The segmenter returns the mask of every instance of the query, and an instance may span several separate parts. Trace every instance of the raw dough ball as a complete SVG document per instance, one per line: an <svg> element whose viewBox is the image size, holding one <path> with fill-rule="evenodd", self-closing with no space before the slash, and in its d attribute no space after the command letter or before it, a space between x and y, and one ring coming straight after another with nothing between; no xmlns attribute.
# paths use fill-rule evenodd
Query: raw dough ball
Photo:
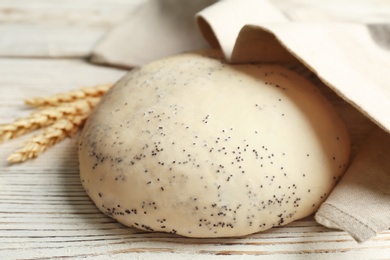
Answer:
<svg viewBox="0 0 390 260"><path fill-rule="evenodd" d="M326 99L304 78L280 66L270 65L229 65L217 58L209 57L205 54L184 54L155 62L130 72L107 93L85 125L79 146L80 173L83 186L99 209L125 225L151 231L169 232L191 237L213 237L240 236L283 225L313 213L330 192L345 170L349 156L349 139L345 126Z"/></svg>

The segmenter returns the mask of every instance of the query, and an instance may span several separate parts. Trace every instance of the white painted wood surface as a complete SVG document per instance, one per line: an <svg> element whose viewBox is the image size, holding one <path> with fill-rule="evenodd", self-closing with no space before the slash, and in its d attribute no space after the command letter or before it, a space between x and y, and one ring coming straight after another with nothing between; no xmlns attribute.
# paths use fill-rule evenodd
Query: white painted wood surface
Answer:
<svg viewBox="0 0 390 260"><path fill-rule="evenodd" d="M29 135L0 144L0 259L175 259L250 259L254 258L269 259L390 259L390 230L365 243L359 245L345 232L328 229L317 224L311 217L268 231L241 238L217 239L193 239L159 233L149 233L126 227L107 217L96 208L84 191L79 180L76 138L66 140L52 148L35 160L18 165L8 165L5 160L10 153L20 147ZM0 57L0 89L0 123L7 123L29 112L22 102L24 98L55 93L72 89L85 85L113 82L120 78L127 71L92 65L81 59L28 59L19 57L53 55L82 57L87 56L94 42L108 28L118 20L135 1L119 0L58 1L54 0L0 0ZM323 89L334 103L350 127L356 150L373 125L353 109L331 93ZM41 26L53 28L36 38L25 36ZM96 12L107 19L107 24L101 27L95 19ZM52 54L40 45L56 46ZM37 39L43 35L49 36L45 40ZM111 17L113 13L121 13L116 17ZM83 29L86 35L80 35Z"/></svg>
<svg viewBox="0 0 390 260"><path fill-rule="evenodd" d="M11 57L45 57L49 56L54 57L87 57L92 49L96 44L107 32L110 28L122 20L134 10L143 0L68 0L64 1L60 0L0 0L0 55Z"/></svg>

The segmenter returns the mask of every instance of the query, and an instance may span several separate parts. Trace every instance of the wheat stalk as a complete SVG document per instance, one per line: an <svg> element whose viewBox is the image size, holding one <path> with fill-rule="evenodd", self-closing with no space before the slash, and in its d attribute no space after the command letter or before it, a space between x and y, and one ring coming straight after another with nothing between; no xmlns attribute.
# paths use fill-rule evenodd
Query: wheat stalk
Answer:
<svg viewBox="0 0 390 260"><path fill-rule="evenodd" d="M68 103L63 103L58 106L52 107L44 107L24 118L18 119L12 123L0 126L0 142L15 138L22 135L30 132L37 129L51 125L57 121L62 118L67 119L72 119L73 116L82 114L89 113L98 102L101 98L93 97L87 97L84 99L78 100Z"/></svg>
<svg viewBox="0 0 390 260"><path fill-rule="evenodd" d="M44 106L56 106L62 103L69 102L73 102L77 100L81 100L90 97L100 97L104 95L112 86L112 84L104 84L91 87L83 87L77 90L75 90L50 96L38 97L27 99L25 101L26 104L33 107Z"/></svg>
<svg viewBox="0 0 390 260"><path fill-rule="evenodd" d="M79 128L85 121L89 114L84 114L82 115L76 115L67 119L61 119L56 122L52 125L43 130L44 131L27 142L24 147L18 150L7 158L8 163L18 163L23 162L29 159L35 158L45 151L51 146L63 140L67 137L72 137L76 133Z"/></svg>
<svg viewBox="0 0 390 260"><path fill-rule="evenodd" d="M38 108L27 117L18 119L10 124L0 125L0 142L17 137L39 128L44 128L41 133L35 136L26 143L24 147L11 154L7 159L9 163L16 163L23 162L29 159L35 158L52 146L63 140L67 137L72 137L85 122L92 110L112 85L107 84L103 85L98 85L94 87L86 87L76 90L51 96L39 97L25 100L25 104Z"/></svg>

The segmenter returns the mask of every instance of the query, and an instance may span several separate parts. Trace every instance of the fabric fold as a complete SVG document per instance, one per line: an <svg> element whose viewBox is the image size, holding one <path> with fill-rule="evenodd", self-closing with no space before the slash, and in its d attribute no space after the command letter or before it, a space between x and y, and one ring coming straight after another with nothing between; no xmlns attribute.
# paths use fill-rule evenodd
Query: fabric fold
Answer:
<svg viewBox="0 0 390 260"><path fill-rule="evenodd" d="M315 216L317 222L327 227L345 230L353 236L357 241L362 242L374 237L378 233L390 227L390 150L390 136L383 131L378 129L370 137L355 158L345 175L327 199L321 206Z"/></svg>
<svg viewBox="0 0 390 260"><path fill-rule="evenodd" d="M213 48L221 48L227 60L230 60L235 43L242 27L248 24L257 24L266 22L271 23L281 23L288 22L288 19L275 7L267 1L251 0L243 0L239 1L233 0L224 0L226 1L221 1L203 10L196 15L197 24L203 36Z"/></svg>
<svg viewBox="0 0 390 260"><path fill-rule="evenodd" d="M201 49L209 46L201 36L194 22L194 17L197 12L214 3L216 0L185 1L177 0L149 0L140 6L130 14L126 20L112 29L98 44L92 52L91 61L95 63L131 68L142 65L155 60L182 52L197 49Z"/></svg>
<svg viewBox="0 0 390 260"><path fill-rule="evenodd" d="M368 117L383 129L390 133L390 118L385 111L390 111L390 90L387 79L390 68L390 46L390 35L382 34L378 35L378 30L373 29L384 25L368 25L354 23L338 22L331 23L289 22L275 22L274 18L277 11L273 8L267 9L267 5L263 4L261 8L246 9L247 18L229 19L230 15L236 10L237 6L226 3L239 1L226 1L218 15L213 14L213 8L217 8L219 3L198 14L198 24L201 18L207 20L208 26L202 27L203 22L199 23L202 33L210 43L217 41L222 49L226 59L233 63L269 62L280 63L299 61L318 76L323 82L330 87L344 99ZM268 20L268 15L256 20L251 18L258 14L259 10L267 14L272 14ZM235 40L233 40L236 28L241 28ZM225 33L228 24L233 32ZM209 32L209 28L213 30L213 33ZM211 37L215 36L216 40Z"/></svg>

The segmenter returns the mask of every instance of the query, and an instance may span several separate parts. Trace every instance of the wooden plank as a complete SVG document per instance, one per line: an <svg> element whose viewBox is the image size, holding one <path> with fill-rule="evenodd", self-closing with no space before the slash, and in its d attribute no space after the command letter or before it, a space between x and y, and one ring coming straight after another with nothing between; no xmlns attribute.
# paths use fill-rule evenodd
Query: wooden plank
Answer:
<svg viewBox="0 0 390 260"><path fill-rule="evenodd" d="M0 24L0 33L3 39L0 43L0 56L9 57L87 57L95 45L104 35L107 31L107 28L91 27L93 28L69 25L64 25L42 24L37 25L21 23Z"/></svg>
<svg viewBox="0 0 390 260"><path fill-rule="evenodd" d="M358 244L345 232L328 229L317 224L312 216L265 232L247 236L243 238L205 239L185 238L168 234L146 232L126 227L106 216L97 209L82 188L78 175L77 138L69 139L57 145L35 160L18 165L8 166L4 160L10 153L21 145L26 137L0 144L0 259L52 259L57 257L75 259L87 258L98 259L106 259L112 256L116 259L144 258L153 259L174 259L179 257L187 259L226 259L252 259L260 256L264 259L369 259L381 259L390 256L390 231L386 231L366 243ZM82 85L91 85L99 83L113 82L120 78L126 71L117 69L95 66L81 60L21 59L0 59L0 124L27 113L21 99L33 96L55 93L72 89ZM340 111L364 121L349 106L331 93L326 93ZM349 123L351 127L361 134L365 131ZM363 122L353 124L363 125Z"/></svg>
<svg viewBox="0 0 390 260"><path fill-rule="evenodd" d="M27 1L17 0L0 0L0 56L15 57L87 57L96 44L108 31L113 26L122 20L144 0L117 0L113 1L105 0L94 0L82 1L72 0L66 1L52 0L31 0Z"/></svg>

